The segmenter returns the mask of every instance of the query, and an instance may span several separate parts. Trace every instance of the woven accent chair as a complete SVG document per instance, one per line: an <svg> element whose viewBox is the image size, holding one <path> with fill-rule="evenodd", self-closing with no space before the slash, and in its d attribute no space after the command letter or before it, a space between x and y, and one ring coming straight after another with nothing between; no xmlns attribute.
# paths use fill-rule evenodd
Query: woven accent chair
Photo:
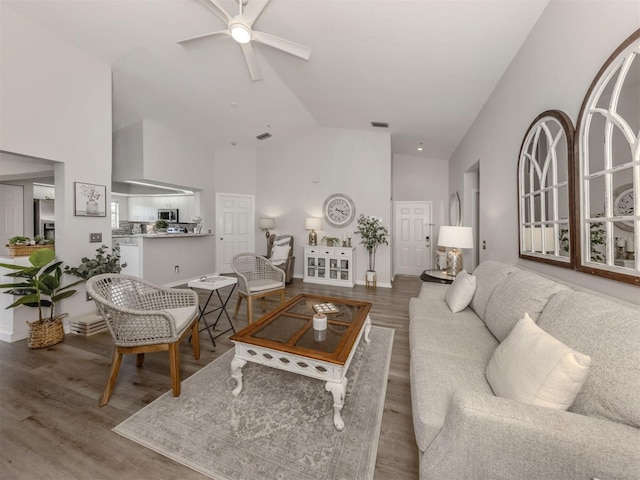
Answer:
<svg viewBox="0 0 640 480"><path fill-rule="evenodd" d="M115 346L109 378L99 404L101 407L108 403L114 388L123 354L137 354L137 367L142 367L145 352L168 351L173 393L174 398L180 395L180 379L179 344L190 332L194 358L199 360L200 350L198 322L199 316L199 297L193 290L161 287L137 277L121 274L102 274L87 279L87 291L96 304L108 327L114 341Z"/></svg>
<svg viewBox="0 0 640 480"><path fill-rule="evenodd" d="M253 320L253 300L258 298L262 300L263 311L266 311L266 304L265 297L272 295L280 295L280 304L284 303L285 273L282 269L275 267L267 258L251 253L242 253L234 256L231 260L231 267L238 277L238 299L234 314L234 319L236 318L243 298L247 298L247 309L248 323L251 324Z"/></svg>
<svg viewBox="0 0 640 480"><path fill-rule="evenodd" d="M288 284L292 281L295 261L295 256L293 255L294 239L293 235L283 234L276 234L270 236L267 243L267 253L266 257L271 260L272 264L285 271L285 283Z"/></svg>

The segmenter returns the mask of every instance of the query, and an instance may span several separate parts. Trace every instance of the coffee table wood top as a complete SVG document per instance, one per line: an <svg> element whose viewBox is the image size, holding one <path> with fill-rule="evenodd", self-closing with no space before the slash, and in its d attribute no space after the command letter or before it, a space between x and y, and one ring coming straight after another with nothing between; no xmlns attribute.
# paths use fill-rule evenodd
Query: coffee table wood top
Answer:
<svg viewBox="0 0 640 480"><path fill-rule="evenodd" d="M300 294L263 317L230 337L231 341L258 346L341 365L345 364L368 316L371 303L307 294ZM314 335L312 318L314 314L313 305L332 302L340 312L327 314L328 324L325 337L319 342Z"/></svg>

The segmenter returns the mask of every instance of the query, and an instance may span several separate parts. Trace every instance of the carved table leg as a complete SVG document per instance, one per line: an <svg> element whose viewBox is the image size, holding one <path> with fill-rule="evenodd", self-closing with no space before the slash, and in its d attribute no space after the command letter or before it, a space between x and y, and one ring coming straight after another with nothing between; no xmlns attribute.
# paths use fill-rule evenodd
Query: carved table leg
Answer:
<svg viewBox="0 0 640 480"><path fill-rule="evenodd" d="M364 335L365 343L370 343L370 338L369 336L371 328L371 319L368 315L367 318L365 322L365 330Z"/></svg>
<svg viewBox="0 0 640 480"><path fill-rule="evenodd" d="M327 382L325 386L326 391L332 392L334 403L334 424L337 430L342 431L344 427L344 422L341 415L341 411L344 405L347 383L347 378L345 377L340 383L332 382Z"/></svg>
<svg viewBox="0 0 640 480"><path fill-rule="evenodd" d="M237 384L236 388L232 392L233 396L238 396L243 388L242 376L242 368L246 365L247 361L236 357L235 356L231 363L231 376L236 380Z"/></svg>

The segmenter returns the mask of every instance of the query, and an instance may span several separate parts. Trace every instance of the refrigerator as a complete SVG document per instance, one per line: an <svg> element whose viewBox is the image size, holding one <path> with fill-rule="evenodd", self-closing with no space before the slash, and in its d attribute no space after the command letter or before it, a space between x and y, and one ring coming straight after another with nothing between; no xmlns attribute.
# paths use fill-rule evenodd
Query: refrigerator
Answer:
<svg viewBox="0 0 640 480"><path fill-rule="evenodd" d="M55 233L54 200L44 200L38 199L34 201L34 235L38 235L46 239L54 239Z"/></svg>

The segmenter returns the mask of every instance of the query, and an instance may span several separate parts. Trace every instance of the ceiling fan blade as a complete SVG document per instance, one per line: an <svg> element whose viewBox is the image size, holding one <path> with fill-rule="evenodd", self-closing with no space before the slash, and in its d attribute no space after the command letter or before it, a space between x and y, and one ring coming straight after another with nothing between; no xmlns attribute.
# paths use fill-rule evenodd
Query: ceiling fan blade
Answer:
<svg viewBox="0 0 640 480"><path fill-rule="evenodd" d="M229 36L230 34L228 30L222 30L220 31L212 32L191 37L181 40L176 43L181 44L182 44L196 40L202 39L213 36L220 35L225 35Z"/></svg>
<svg viewBox="0 0 640 480"><path fill-rule="evenodd" d="M220 6L216 0L200 0L202 4L212 11L228 25L231 23L232 17Z"/></svg>
<svg viewBox="0 0 640 480"><path fill-rule="evenodd" d="M305 60L309 60L311 53L311 49L306 46L262 32L254 31L253 32L252 40L259 42L303 59Z"/></svg>
<svg viewBox="0 0 640 480"><path fill-rule="evenodd" d="M241 46L251 77L253 81L261 80L262 76L260 68L254 51L250 43L245 44L241 44Z"/></svg>
<svg viewBox="0 0 640 480"><path fill-rule="evenodd" d="M247 2L246 6L243 9L242 15L243 21L247 26L251 27L253 24L261 14L269 2L271 0L252 0Z"/></svg>

